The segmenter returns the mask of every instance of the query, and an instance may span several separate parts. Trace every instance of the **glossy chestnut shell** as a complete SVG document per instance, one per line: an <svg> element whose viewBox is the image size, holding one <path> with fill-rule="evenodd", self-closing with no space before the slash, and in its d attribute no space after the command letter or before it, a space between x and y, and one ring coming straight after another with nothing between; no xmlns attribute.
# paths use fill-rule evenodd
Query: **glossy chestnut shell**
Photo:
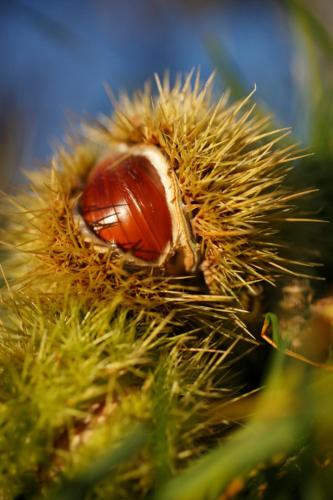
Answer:
<svg viewBox="0 0 333 500"><path fill-rule="evenodd" d="M189 222L185 214L178 181L174 172L159 149L154 146L143 145L129 146L123 144L115 147L97 161L87 178L78 205L74 211L74 215L86 240L92 243L97 251L102 252L110 250L125 256L125 260L137 266L147 266L164 268L166 274L181 274L196 271L198 263L198 253Z"/></svg>
<svg viewBox="0 0 333 500"><path fill-rule="evenodd" d="M81 199L80 207L83 218L92 231L102 240L109 243L113 243L124 252L129 252L135 257L148 262L153 262L158 260L172 239L172 227L171 218L166 199L166 194L161 180L156 170L146 157L138 155L114 155L110 156L96 166L89 177Z"/></svg>

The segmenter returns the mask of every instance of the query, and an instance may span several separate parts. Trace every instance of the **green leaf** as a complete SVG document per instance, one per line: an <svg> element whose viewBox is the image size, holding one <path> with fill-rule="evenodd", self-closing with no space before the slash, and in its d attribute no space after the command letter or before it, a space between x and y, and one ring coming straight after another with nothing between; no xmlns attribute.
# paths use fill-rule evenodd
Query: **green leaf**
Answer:
<svg viewBox="0 0 333 500"><path fill-rule="evenodd" d="M268 459L277 453L290 451L297 446L300 439L300 434L302 427L301 423L294 417L288 417L275 422L265 421L254 421L247 427L235 433L226 443L209 453L191 466L182 474L170 482L155 495L156 500L201 500L216 499L233 479L243 476L259 463Z"/></svg>
<svg viewBox="0 0 333 500"><path fill-rule="evenodd" d="M275 313L271 313L270 312L265 315L265 319L268 323L272 330L272 336L273 340L279 349L285 347L282 340L279 329L279 325L278 318Z"/></svg>
<svg viewBox="0 0 333 500"><path fill-rule="evenodd" d="M297 94L300 98L299 109L300 114L299 121L304 123L304 112L307 116L310 141L313 149L318 153L326 155L332 154L332 141L330 133L333 113L333 109L331 96L333 92L332 80L333 76L333 37L308 6L298 0L286 0L295 25L299 49L296 55L296 66L302 67L305 74L297 82Z"/></svg>
<svg viewBox="0 0 333 500"><path fill-rule="evenodd" d="M313 14L312 10L308 8L305 3L298 0L287 0L287 4L288 4L292 12L296 15L298 22L302 24L304 30L311 35L312 39L318 44L321 49L330 59L333 55L333 38L316 16Z"/></svg>

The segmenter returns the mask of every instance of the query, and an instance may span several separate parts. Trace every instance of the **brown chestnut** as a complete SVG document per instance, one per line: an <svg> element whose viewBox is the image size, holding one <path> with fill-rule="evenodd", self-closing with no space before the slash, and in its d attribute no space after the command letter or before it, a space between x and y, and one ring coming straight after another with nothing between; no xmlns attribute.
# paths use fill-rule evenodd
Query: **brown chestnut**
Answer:
<svg viewBox="0 0 333 500"><path fill-rule="evenodd" d="M171 218L166 199L165 190L156 170L145 156L133 155L118 155L110 156L96 166L89 177L87 184L83 192L80 204L82 216L87 224L96 235L104 241L114 243L119 249L147 262L157 261L172 239L172 229Z"/></svg>
<svg viewBox="0 0 333 500"><path fill-rule="evenodd" d="M190 227L183 210L177 180L161 152L153 146L119 146L98 161L89 174L79 202L79 211L86 225L102 244L113 248L127 256L128 260L142 266L164 266L175 256L181 255L182 267L186 272L195 271L197 264L197 254Z"/></svg>

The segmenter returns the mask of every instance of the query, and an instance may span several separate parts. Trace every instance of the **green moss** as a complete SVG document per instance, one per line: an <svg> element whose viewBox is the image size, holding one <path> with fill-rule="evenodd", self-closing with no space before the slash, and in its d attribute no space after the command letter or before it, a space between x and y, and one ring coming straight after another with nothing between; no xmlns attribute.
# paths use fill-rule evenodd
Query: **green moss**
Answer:
<svg viewBox="0 0 333 500"><path fill-rule="evenodd" d="M0 365L2 373L0 391L0 415L1 421L0 448L6 459L0 463L0 490L10 498L26 490L28 482L38 489L52 482L59 473L70 478L92 462L103 450L115 444L138 422L150 422L157 438L143 450L144 462L141 466L141 456L135 464L130 463L110 483L110 489L125 488L128 482L146 490L169 471L175 472L190 458L203 451L206 445L200 441L207 433L206 412L219 393L228 387L227 376L223 387L220 382L228 364L227 359L232 353L232 345L225 340L213 357L206 347L208 341L193 331L170 336L170 317L162 321L146 321L144 315L134 317L130 312L122 308L120 298L112 303L101 303L87 308L85 302L71 297L57 301L38 296L34 298L19 293L4 300L0 352ZM223 352L227 348L225 363L220 367L219 358ZM157 456L159 465L151 465Z"/></svg>

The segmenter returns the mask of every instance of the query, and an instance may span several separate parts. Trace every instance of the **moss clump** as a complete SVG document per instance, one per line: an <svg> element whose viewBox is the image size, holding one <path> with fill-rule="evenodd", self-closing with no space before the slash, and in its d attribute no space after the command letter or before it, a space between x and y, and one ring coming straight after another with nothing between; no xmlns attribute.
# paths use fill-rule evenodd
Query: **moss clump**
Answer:
<svg viewBox="0 0 333 500"><path fill-rule="evenodd" d="M124 466L121 473L106 482L118 499L120 492L133 487L138 492L147 491L158 478L161 470L155 465L155 458L161 454L161 445L166 456L168 474L175 473L190 459L205 450L209 444L205 442L210 426L206 421L209 405L231 393L230 369L235 344L223 338L221 332L207 338L201 337L194 331L184 331L179 335L170 335L171 328L170 317L162 321L144 321L144 314L135 317L120 306L121 299L87 308L83 302L72 297L59 301L17 294L3 303L3 321L0 334L0 369L1 373L0 394L0 454L7 458L0 463L0 491L4 498L12 498L19 494L37 490L41 494L56 479L59 472L69 478L92 463L104 450L117 445L137 423L147 423L156 438L146 444L137 460ZM221 433L225 426L221 426L215 437Z"/></svg>

